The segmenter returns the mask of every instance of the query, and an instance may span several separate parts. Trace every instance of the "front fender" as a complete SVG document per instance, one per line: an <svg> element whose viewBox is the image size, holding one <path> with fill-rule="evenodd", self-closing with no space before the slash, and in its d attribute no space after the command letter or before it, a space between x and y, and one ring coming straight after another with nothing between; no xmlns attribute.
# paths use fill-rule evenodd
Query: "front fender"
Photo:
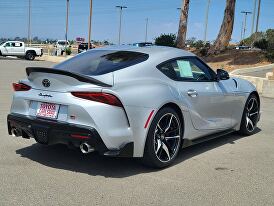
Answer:
<svg viewBox="0 0 274 206"><path fill-rule="evenodd" d="M255 86L249 81L244 79L238 78L233 78L237 83L237 88L236 92L239 93L250 93L254 91L257 91Z"/></svg>

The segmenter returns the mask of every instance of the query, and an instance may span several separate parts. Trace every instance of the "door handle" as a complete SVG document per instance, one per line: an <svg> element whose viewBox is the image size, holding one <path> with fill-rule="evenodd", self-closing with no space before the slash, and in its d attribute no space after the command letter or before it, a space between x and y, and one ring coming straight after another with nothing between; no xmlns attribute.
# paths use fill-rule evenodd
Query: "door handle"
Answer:
<svg viewBox="0 0 274 206"><path fill-rule="evenodd" d="M198 95L197 91L196 91L192 89L191 89L189 90L188 90L187 94L189 95L187 96L193 97L197 97Z"/></svg>

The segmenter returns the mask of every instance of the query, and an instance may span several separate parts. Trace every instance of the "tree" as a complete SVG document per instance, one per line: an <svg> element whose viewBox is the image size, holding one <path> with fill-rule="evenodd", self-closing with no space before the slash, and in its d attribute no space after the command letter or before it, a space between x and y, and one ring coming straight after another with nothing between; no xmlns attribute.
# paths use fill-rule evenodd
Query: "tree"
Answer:
<svg viewBox="0 0 274 206"><path fill-rule="evenodd" d="M192 38L188 39L185 41L187 45L190 45L188 46L193 47L194 43L195 43L196 39L195 37L190 37Z"/></svg>
<svg viewBox="0 0 274 206"><path fill-rule="evenodd" d="M235 9L236 0L226 0L226 7L225 9L223 21L217 38L213 46L210 50L209 53L219 53L224 50L228 46L233 30L234 23Z"/></svg>
<svg viewBox="0 0 274 206"><path fill-rule="evenodd" d="M257 41L262 39L265 38L266 34L263 32L256 32L254 33L250 36L244 39L240 42L240 45L247 45L252 46L252 45L255 41L257 38Z"/></svg>
<svg viewBox="0 0 274 206"><path fill-rule="evenodd" d="M160 36L155 39L155 44L161 46L166 46L173 47L175 46L175 42L176 36L175 34L161 34Z"/></svg>
<svg viewBox="0 0 274 206"><path fill-rule="evenodd" d="M193 47L197 49L200 49L204 47L204 41L200 40L198 40L194 42Z"/></svg>
<svg viewBox="0 0 274 206"><path fill-rule="evenodd" d="M176 46L179 48L184 48L185 46L186 37L187 29L188 14L189 8L189 4L190 0L183 0L182 5L181 13L180 18L178 33L177 37Z"/></svg>
<svg viewBox="0 0 274 206"><path fill-rule="evenodd" d="M269 43L266 39L262 39L254 42L254 47L264 50L267 50L268 49L268 45Z"/></svg>

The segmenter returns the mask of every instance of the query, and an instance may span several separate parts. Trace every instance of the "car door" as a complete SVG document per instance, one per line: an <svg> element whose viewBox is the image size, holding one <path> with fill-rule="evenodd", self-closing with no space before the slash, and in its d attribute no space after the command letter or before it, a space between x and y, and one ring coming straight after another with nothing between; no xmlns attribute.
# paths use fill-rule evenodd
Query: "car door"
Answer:
<svg viewBox="0 0 274 206"><path fill-rule="evenodd" d="M16 42L12 44L13 48L13 54L16 55L20 56L24 56L24 47L22 42Z"/></svg>
<svg viewBox="0 0 274 206"><path fill-rule="evenodd" d="M4 46L2 47L4 47L3 52L2 54L5 55L9 55L10 54L11 55L12 54L12 50L11 43L10 42L6 42Z"/></svg>
<svg viewBox="0 0 274 206"><path fill-rule="evenodd" d="M176 80L177 89L178 89L182 103L188 106L191 118L194 128L198 130L220 130L232 127L231 126L231 108L233 107L231 104L231 99L235 95L232 93L224 93L223 89L216 80L216 74L204 63L196 57L185 57L175 59L168 62L163 65L168 72L168 76L175 80Z"/></svg>

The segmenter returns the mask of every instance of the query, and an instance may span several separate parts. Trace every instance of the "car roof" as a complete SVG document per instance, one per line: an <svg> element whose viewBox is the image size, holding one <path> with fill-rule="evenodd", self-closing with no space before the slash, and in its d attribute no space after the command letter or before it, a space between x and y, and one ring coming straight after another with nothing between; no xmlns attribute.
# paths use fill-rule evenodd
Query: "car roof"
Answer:
<svg viewBox="0 0 274 206"><path fill-rule="evenodd" d="M126 51L139 52L147 54L151 57L160 57L163 59L167 59L179 57L191 56L195 56L196 55L192 53L181 49L171 47L161 46L150 46L144 47L126 46L107 46L109 47L105 47L93 49L94 50L101 50L120 51Z"/></svg>
<svg viewBox="0 0 274 206"><path fill-rule="evenodd" d="M135 44L152 44L152 42L135 42L137 43L132 43Z"/></svg>
<svg viewBox="0 0 274 206"><path fill-rule="evenodd" d="M5 41L8 42L20 43L24 43L21 41L16 41L12 40L10 41Z"/></svg>

